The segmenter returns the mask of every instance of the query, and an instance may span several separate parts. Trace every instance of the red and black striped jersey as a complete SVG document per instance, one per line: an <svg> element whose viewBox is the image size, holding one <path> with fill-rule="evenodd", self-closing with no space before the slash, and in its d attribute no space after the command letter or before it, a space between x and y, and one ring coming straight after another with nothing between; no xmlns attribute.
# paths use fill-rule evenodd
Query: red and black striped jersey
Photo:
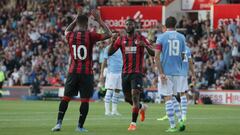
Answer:
<svg viewBox="0 0 240 135"><path fill-rule="evenodd" d="M68 72L71 73L92 74L93 74L92 67L92 61L93 45L98 41L103 39L105 37L102 35L94 32L84 31L79 31L77 32L68 32L65 34L68 44L70 51L70 55L71 59L69 68Z"/></svg>
<svg viewBox="0 0 240 135"><path fill-rule="evenodd" d="M114 48L116 51L119 47L121 49L123 58L123 73L144 73L144 47L139 45L139 42L142 41L148 46L150 46L150 44L148 40L143 36L138 33L136 33L131 37L126 36L118 37L114 44Z"/></svg>

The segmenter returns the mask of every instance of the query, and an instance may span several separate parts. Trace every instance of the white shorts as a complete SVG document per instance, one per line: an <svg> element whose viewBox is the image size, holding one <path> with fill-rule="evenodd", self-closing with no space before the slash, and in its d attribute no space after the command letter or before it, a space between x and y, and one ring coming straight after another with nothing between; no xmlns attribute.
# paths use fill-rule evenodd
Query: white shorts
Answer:
<svg viewBox="0 0 240 135"><path fill-rule="evenodd" d="M180 90L179 88L177 92L184 92L188 90L189 89L188 84L188 77L186 76L180 76L180 82L181 80L180 86L179 84Z"/></svg>
<svg viewBox="0 0 240 135"><path fill-rule="evenodd" d="M187 78L184 76L167 76L167 83L163 85L162 86L161 80L162 79L158 78L159 83L158 84L158 91L160 95L166 96L177 95L178 92L183 92L187 90Z"/></svg>
<svg viewBox="0 0 240 135"><path fill-rule="evenodd" d="M105 84L105 88L109 89L113 89L113 90L117 89L122 90L122 82L121 73L113 73L109 72L108 74L107 72Z"/></svg>

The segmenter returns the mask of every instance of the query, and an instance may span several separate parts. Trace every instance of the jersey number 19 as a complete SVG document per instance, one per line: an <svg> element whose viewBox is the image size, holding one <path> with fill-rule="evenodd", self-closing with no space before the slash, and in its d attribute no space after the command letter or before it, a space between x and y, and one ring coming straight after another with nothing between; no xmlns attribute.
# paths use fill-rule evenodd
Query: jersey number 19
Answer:
<svg viewBox="0 0 240 135"><path fill-rule="evenodd" d="M179 49L180 51L180 45L179 40L168 40L169 46L169 56L179 56L179 51L180 53Z"/></svg>

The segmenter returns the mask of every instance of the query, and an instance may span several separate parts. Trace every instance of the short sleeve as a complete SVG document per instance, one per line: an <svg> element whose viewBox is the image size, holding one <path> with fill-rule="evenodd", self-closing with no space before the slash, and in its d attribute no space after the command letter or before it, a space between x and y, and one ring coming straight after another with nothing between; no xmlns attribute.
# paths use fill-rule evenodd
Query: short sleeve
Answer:
<svg viewBox="0 0 240 135"><path fill-rule="evenodd" d="M162 51L162 40L161 36L158 36L156 42L156 50Z"/></svg>
<svg viewBox="0 0 240 135"><path fill-rule="evenodd" d="M103 34L99 34L95 32L90 32L90 38L92 43L95 43L99 41L104 39L104 38Z"/></svg>
<svg viewBox="0 0 240 135"><path fill-rule="evenodd" d="M142 36L143 41L147 46L151 46L151 43L150 42L146 37Z"/></svg>

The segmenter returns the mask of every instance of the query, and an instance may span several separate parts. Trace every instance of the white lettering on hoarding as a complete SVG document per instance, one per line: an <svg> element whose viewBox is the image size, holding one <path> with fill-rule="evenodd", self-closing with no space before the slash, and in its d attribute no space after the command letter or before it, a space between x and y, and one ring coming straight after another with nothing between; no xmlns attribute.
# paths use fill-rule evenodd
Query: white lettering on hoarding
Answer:
<svg viewBox="0 0 240 135"><path fill-rule="evenodd" d="M219 18L218 21L218 26L223 26L221 25L228 24L229 22L233 22L235 20L239 26L240 22L240 17L238 14L237 16L234 20L234 18Z"/></svg>
<svg viewBox="0 0 240 135"><path fill-rule="evenodd" d="M154 25L157 25L158 24L158 20L156 19L143 19L143 13L142 15L140 11L138 11L133 15L133 19L139 19L141 24L142 24L143 29L144 28L148 28ZM115 27L124 28L125 26L125 22L129 17L130 16L124 17L122 15L120 19L106 19L105 22L109 27Z"/></svg>
<svg viewBox="0 0 240 135"><path fill-rule="evenodd" d="M231 104L240 105L240 91L238 92L229 92L225 91L221 92L205 92L201 91L200 94L200 98L205 97L210 97L214 105L215 104Z"/></svg>
<svg viewBox="0 0 240 135"><path fill-rule="evenodd" d="M203 92L205 93L201 93L201 97L200 95L201 99L203 97L210 97L210 98L214 104L225 104L224 100L223 102L224 97L223 99L223 94L222 93L218 93L206 92L207 93Z"/></svg>
<svg viewBox="0 0 240 135"><path fill-rule="evenodd" d="M209 3L205 4L200 4L200 9L210 9L211 4Z"/></svg>
<svg viewBox="0 0 240 135"><path fill-rule="evenodd" d="M124 19L124 17L120 17L122 18L119 20L115 19L114 21L113 19L105 20L105 23L110 27L123 27L121 28L125 27L125 22L127 19L128 18ZM147 28L158 24L158 20L154 19L148 19L150 20L146 19L143 19L140 21L142 25L142 27Z"/></svg>

